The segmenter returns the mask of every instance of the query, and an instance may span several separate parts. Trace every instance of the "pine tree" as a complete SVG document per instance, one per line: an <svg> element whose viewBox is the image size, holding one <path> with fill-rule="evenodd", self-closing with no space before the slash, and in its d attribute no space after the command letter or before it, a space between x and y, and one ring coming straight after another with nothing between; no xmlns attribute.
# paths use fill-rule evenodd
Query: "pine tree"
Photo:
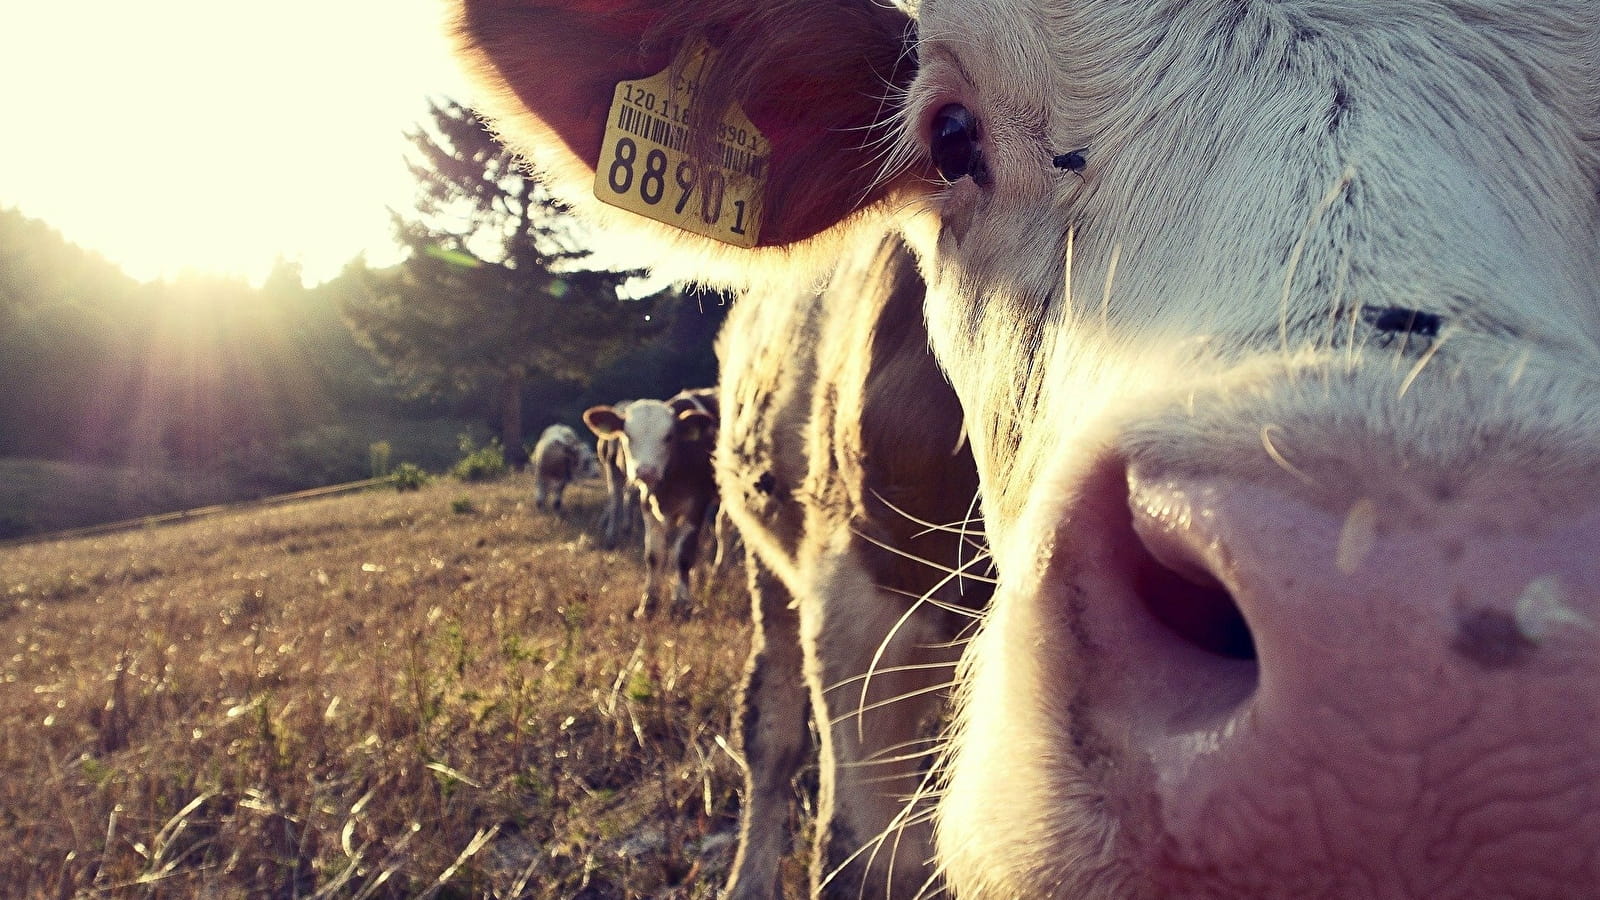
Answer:
<svg viewBox="0 0 1600 900"><path fill-rule="evenodd" d="M577 223L490 133L467 107L447 101L430 105L430 122L406 134L418 154L410 166L420 185L417 219L393 214L397 236L410 253L403 265L393 272L368 272L368 289L346 298L345 311L357 336L394 372L412 396L495 390L502 447L509 465L523 464L521 402L524 383L533 374L583 382L591 372L640 343L658 327L651 317L659 297L626 300L618 290L644 273L585 268L591 253L582 246L585 236Z"/></svg>

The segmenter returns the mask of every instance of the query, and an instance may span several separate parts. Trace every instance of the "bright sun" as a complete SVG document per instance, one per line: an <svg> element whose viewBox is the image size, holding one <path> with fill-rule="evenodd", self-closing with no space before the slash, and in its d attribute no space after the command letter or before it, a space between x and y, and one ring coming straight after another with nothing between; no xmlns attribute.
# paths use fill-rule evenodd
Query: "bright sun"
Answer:
<svg viewBox="0 0 1600 900"><path fill-rule="evenodd" d="M439 0L287 0L268 4L217 3L212 0L92 1L88 3L30 3L8 10L0 38L0 82L9 86L1 108L8 136L0 143L0 203L46 221L75 242L100 252L139 279L157 278L190 269L239 275L259 282L279 256L301 262L310 283L330 277L359 252L378 265L396 259L386 208L408 209L417 191L403 159L408 146L401 133L426 117L427 96L467 97L442 35Z"/></svg>

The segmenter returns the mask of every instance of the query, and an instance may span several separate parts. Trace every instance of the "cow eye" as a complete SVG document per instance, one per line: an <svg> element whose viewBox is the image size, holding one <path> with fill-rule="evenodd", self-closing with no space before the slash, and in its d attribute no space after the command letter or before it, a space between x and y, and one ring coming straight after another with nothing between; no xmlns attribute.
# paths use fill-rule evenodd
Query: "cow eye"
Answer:
<svg viewBox="0 0 1600 900"><path fill-rule="evenodd" d="M981 150L978 119L966 108L958 104L950 104L940 108L933 117L929 141L931 159L943 179L952 183L969 175L980 185L988 183L988 174Z"/></svg>

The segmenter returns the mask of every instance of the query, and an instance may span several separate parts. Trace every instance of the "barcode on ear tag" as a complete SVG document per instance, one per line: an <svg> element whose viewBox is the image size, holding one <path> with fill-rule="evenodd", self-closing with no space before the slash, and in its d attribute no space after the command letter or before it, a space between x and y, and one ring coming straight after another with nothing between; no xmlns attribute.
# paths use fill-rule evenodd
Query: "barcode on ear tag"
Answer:
<svg viewBox="0 0 1600 900"><path fill-rule="evenodd" d="M694 105L711 50L703 45L687 51L680 63L648 78L617 84L597 167L593 193L601 201L676 227L740 247L754 247L759 235L770 144L736 105L728 110L717 129L714 159L705 163L691 158L689 126L696 112Z"/></svg>

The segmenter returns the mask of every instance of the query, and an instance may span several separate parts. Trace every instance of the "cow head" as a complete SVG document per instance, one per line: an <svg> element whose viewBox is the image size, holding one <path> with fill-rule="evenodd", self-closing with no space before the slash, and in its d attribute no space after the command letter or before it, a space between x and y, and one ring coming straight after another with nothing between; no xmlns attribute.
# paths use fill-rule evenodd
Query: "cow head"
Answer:
<svg viewBox="0 0 1600 900"><path fill-rule="evenodd" d="M598 437L621 439L623 448L627 479L653 491L668 472L675 452L687 445L705 445L711 432L712 420L706 413L694 410L678 412L666 403L654 400L639 400L628 404L621 413L609 406L597 406L584 411L584 421Z"/></svg>
<svg viewBox="0 0 1600 900"><path fill-rule="evenodd" d="M925 0L916 20L873 1L541 4L471 0L462 27L502 132L587 190L613 84L665 68L679 42L710 37L723 49L712 88L773 134L767 250L718 252L720 270L755 275L829 252L863 219L892 221L920 252L934 349L960 395L981 474L985 523L1002 586L962 673L965 702L941 801L941 863L963 894L1064 896L1561 895L1600 881L1600 124L1600 10L1586 0L1527 5L1460 0L1316 3Z"/></svg>

